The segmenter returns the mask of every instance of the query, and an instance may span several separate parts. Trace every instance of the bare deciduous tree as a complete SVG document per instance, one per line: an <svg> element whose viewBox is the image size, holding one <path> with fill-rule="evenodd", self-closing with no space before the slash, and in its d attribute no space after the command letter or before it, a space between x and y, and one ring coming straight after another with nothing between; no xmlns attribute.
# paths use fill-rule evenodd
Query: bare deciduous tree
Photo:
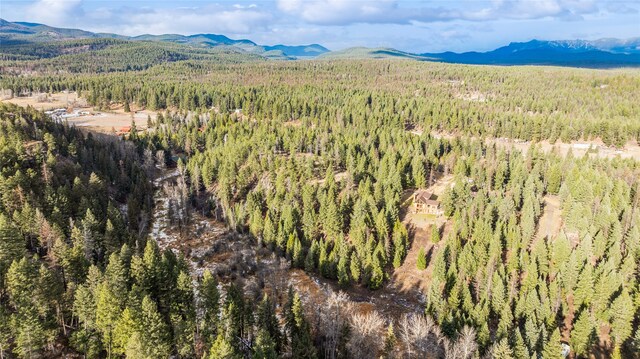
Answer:
<svg viewBox="0 0 640 359"><path fill-rule="evenodd" d="M343 334L343 329L348 325L347 321L352 311L352 304L348 299L347 295L343 292L332 292L324 305L320 308L318 329L321 331L324 350L324 358L333 359L337 357L339 342Z"/></svg>
<svg viewBox="0 0 640 359"><path fill-rule="evenodd" d="M164 170L166 167L166 163L165 152L161 150L160 150L156 152L156 165L158 169Z"/></svg>
<svg viewBox="0 0 640 359"><path fill-rule="evenodd" d="M476 333L474 329L468 326L464 326L462 330L458 333L457 340L449 342L446 348L446 352L445 359L468 359L477 357L477 352Z"/></svg>
<svg viewBox="0 0 640 359"><path fill-rule="evenodd" d="M165 182L163 189L168 201L168 217L172 222L176 222L181 226L186 225L189 219L189 191L184 176L178 176L175 184L170 184Z"/></svg>
<svg viewBox="0 0 640 359"><path fill-rule="evenodd" d="M372 311L366 314L354 314L351 318L351 333L348 343L348 348L353 357L358 358L376 358L384 342L382 339L384 337L385 319L376 311Z"/></svg>
<svg viewBox="0 0 640 359"><path fill-rule="evenodd" d="M151 171L153 169L154 165L154 158L153 153L150 149L146 148L143 152L143 166L147 172Z"/></svg>
<svg viewBox="0 0 640 359"><path fill-rule="evenodd" d="M444 348L446 345L446 338L443 337L439 328L432 318L417 314L405 314L401 319L399 325L399 330L400 338L405 347L408 358L442 357L444 353Z"/></svg>

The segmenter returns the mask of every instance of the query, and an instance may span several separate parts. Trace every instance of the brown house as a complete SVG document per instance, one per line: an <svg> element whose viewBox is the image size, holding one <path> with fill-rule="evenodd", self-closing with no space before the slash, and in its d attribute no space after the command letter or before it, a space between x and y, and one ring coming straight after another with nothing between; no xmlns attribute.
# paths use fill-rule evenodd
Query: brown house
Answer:
<svg viewBox="0 0 640 359"><path fill-rule="evenodd" d="M414 193L412 200L412 213L425 214L441 215L443 212L441 208L441 204L432 193L425 190L421 190Z"/></svg>

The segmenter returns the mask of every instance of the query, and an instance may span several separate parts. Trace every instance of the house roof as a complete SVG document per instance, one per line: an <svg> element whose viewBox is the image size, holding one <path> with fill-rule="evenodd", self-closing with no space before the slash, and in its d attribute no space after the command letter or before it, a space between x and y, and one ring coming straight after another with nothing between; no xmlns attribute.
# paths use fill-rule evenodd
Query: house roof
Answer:
<svg viewBox="0 0 640 359"><path fill-rule="evenodd" d="M425 190L424 190L417 192L415 195L415 201L427 204L439 204L439 201L438 201L432 198L434 197L433 193Z"/></svg>
<svg viewBox="0 0 640 359"><path fill-rule="evenodd" d="M436 207L440 205L440 202L437 200L430 199L428 200L423 201L424 204Z"/></svg>

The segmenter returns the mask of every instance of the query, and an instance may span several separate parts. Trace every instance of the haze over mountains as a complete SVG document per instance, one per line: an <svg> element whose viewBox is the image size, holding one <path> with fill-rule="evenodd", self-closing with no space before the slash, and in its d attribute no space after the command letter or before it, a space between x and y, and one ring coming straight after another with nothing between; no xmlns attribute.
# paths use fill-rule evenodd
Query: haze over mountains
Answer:
<svg viewBox="0 0 640 359"><path fill-rule="evenodd" d="M0 41L6 44L18 44L26 42L43 41L55 41L94 38L112 38L135 41L145 41L168 42L206 48L221 46L231 46L247 52L260 54L266 57L276 57L281 56L299 58L314 57L330 51L319 44L291 46L278 44L273 46L259 45L248 39L233 40L223 35L209 34L180 35L176 34L151 35L147 34L131 37L108 33L95 33L77 29L58 28L36 23L20 22L9 22L0 18Z"/></svg>
<svg viewBox="0 0 640 359"><path fill-rule="evenodd" d="M25 22L11 22L0 19L0 43L7 45L16 45L25 43L85 39L110 38L132 41L164 42L187 45L198 48L228 47L239 51L262 56L266 58L283 59L322 58L324 59L403 58L418 60L471 64L516 65L551 65L585 67L603 67L640 66L640 37L625 39L574 40L514 42L494 50L486 52L474 52L456 53L452 52L419 54L388 48L377 48L355 47L332 52L320 44L300 45L260 45L249 39L231 39L225 35L209 34L181 35L177 34L126 36L108 33L97 33L76 29L57 28L41 24Z"/></svg>
<svg viewBox="0 0 640 359"><path fill-rule="evenodd" d="M439 53L425 53L421 55L446 62L472 64L521 65L533 64L540 65L593 66L613 66L618 65L623 66L640 64L640 37L626 40L614 39L603 39L592 41L579 40L549 41L532 40L528 42L513 42L508 45L489 52L475 52L455 53L451 52Z"/></svg>

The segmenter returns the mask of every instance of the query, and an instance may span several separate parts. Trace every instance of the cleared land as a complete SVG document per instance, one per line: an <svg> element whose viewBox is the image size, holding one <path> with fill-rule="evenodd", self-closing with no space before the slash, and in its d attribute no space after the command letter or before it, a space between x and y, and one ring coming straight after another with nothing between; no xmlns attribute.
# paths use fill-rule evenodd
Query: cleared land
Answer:
<svg viewBox="0 0 640 359"><path fill-rule="evenodd" d="M506 150L519 150L525 155L534 144L537 148L545 153L555 153L561 156L567 156L570 151L574 157L582 157L588 154L595 157L612 159L616 158L640 160L640 145L634 141L629 141L621 148L617 148L608 146L600 139L596 139L585 141L573 141L570 143L565 143L558 139L555 143L551 143L547 140L536 142L504 138L485 138L485 143L489 145L495 145ZM436 138L442 138L451 140L457 138L463 138L453 134L435 131L430 134ZM412 129L408 132L418 136L422 135L423 131L419 129ZM474 136L469 139L477 139Z"/></svg>
<svg viewBox="0 0 640 359"><path fill-rule="evenodd" d="M1 101L15 104L25 107L30 106L40 110L49 110L61 108L73 111L80 110L89 112L89 114L65 119L69 124L89 130L102 133L111 134L129 126L130 126L133 120L139 130L146 129L148 117L155 121L156 116L155 112L131 106L132 112L128 113L124 111L123 105L117 104L112 105L108 110L103 110L97 109L88 105L86 100L80 97L74 91L69 93L37 94L26 97L17 97L2 99Z"/></svg>
<svg viewBox="0 0 640 359"><path fill-rule="evenodd" d="M405 193L406 199L404 203L404 216L403 221L409 230L412 241L406 257L403 264L393 272L392 280L390 285L398 289L399 291L421 296L428 288L431 278L432 267L431 260L442 245L441 243L434 244L431 238L431 231L433 224L443 228L442 239L450 229L450 225L447 221L446 217L427 214L417 214L408 212L408 208L411 204L409 198L418 190L412 190ZM431 192L436 196L440 197L446 189L453 185L454 180L454 176L449 174L445 176L440 174L433 185L426 189ZM424 270L419 270L416 265L419 251L424 248L427 258L427 268Z"/></svg>
<svg viewBox="0 0 640 359"><path fill-rule="evenodd" d="M544 205L543 212L539 220L536 238L538 239L551 238L555 238L561 229L562 223L560 204L560 199L554 195L546 195L544 198Z"/></svg>

